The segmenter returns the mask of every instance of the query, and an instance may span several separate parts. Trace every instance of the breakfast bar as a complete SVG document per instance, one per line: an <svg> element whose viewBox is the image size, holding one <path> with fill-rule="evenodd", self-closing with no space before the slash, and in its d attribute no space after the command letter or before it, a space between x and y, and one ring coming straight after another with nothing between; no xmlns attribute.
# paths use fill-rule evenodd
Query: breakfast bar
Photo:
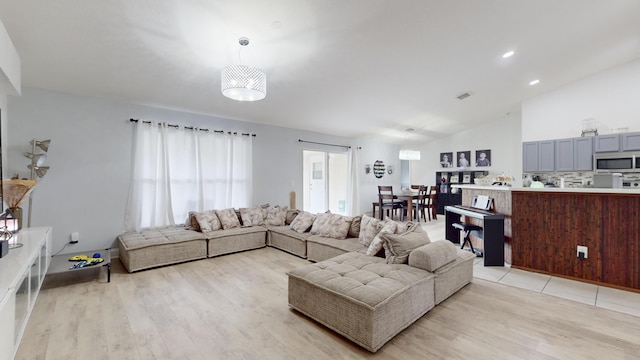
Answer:
<svg viewBox="0 0 640 360"><path fill-rule="evenodd" d="M530 188L494 186L461 185L463 205L468 205L473 197L481 194L491 196L495 203L494 211L505 215L505 263L513 267L627 290L640 291L640 189L582 188ZM583 259L579 257L578 246L587 247ZM474 247L482 247L482 239L474 239Z"/></svg>
<svg viewBox="0 0 640 360"><path fill-rule="evenodd" d="M578 188L544 188L540 189L524 188L511 190L512 202L512 229L513 233L512 254L512 267L520 268L635 291L640 291L640 190L634 189ZM577 246L585 246L587 251L583 259L579 258Z"/></svg>

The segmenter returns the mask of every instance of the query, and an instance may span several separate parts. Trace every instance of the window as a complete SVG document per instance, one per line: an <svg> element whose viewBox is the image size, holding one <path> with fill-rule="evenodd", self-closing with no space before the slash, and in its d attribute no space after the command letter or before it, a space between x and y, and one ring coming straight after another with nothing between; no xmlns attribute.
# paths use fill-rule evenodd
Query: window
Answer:
<svg viewBox="0 0 640 360"><path fill-rule="evenodd" d="M156 123L149 124L139 121L135 126L132 175L125 219L125 229L132 230L144 228L168 226L184 223L190 211L198 211L236 207L247 207L251 205L252 193L252 136L223 134L195 129L180 128Z"/></svg>

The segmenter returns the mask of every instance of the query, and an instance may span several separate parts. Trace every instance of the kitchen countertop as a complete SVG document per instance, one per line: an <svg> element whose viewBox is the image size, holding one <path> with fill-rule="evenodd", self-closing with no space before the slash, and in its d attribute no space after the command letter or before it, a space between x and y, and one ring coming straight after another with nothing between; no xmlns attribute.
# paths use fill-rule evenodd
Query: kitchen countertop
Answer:
<svg viewBox="0 0 640 360"><path fill-rule="evenodd" d="M498 186L465 185L452 185L452 187L463 189L502 191L517 191L530 192L553 193L581 193L620 194L629 194L640 195L640 188L625 188L621 189L601 188L592 188L588 187L582 188L540 188L520 187Z"/></svg>

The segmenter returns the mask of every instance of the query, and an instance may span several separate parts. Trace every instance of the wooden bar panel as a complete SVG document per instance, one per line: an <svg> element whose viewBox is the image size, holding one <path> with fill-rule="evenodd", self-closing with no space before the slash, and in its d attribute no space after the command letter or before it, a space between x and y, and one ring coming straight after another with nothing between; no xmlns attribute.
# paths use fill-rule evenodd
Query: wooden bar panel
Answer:
<svg viewBox="0 0 640 360"><path fill-rule="evenodd" d="M627 286L640 289L640 197L612 197L606 197L603 202L604 234L602 252L602 281L608 283L621 286Z"/></svg>
<svg viewBox="0 0 640 360"><path fill-rule="evenodd" d="M593 282L631 289L640 289L640 194L611 194L540 192L512 191L512 266ZM588 258L581 260L577 257L577 245L588 246Z"/></svg>

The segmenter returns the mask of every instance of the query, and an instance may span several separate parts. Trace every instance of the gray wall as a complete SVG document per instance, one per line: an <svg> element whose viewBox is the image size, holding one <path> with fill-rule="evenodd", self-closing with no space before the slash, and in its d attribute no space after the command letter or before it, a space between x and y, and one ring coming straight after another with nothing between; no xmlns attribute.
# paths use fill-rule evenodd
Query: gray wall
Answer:
<svg viewBox="0 0 640 360"><path fill-rule="evenodd" d="M46 164L52 168L41 180L33 194L32 226L53 226L54 250L58 251L67 243L72 232L80 232L80 242L62 251L68 253L115 245L115 237L123 231L123 219L130 179L132 127L128 119L135 118L226 130L255 133L253 166L254 182L253 205L265 203L289 205L289 192L296 191L298 197L297 206L302 207L302 149L336 150L332 147L299 143L298 139L329 143L362 146L359 168L361 181L361 211L369 211L379 183L399 184L399 161L397 157L398 145L363 142L359 140L219 118L189 113L30 88L24 88L21 97L9 96L8 108L11 115L7 125L5 150L8 156L4 172L7 178L18 172L22 178L28 176L28 159L21 154L30 150L29 140L52 139ZM397 172L380 180L364 174L364 163L373 163L378 158L394 165ZM23 206L26 220L28 207L26 202Z"/></svg>

